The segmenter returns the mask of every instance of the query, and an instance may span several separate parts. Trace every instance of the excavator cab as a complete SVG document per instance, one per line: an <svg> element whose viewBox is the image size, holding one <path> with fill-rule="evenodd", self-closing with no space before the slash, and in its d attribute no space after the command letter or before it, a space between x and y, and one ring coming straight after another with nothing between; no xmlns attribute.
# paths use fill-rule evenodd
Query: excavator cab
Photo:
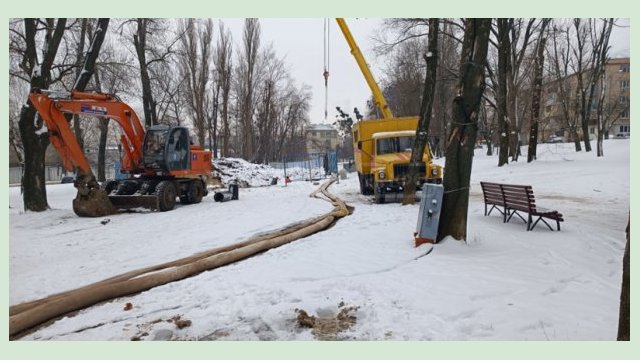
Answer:
<svg viewBox="0 0 640 360"><path fill-rule="evenodd" d="M190 146L188 132L187 128L181 127L171 127L163 125L159 125L149 128L145 134L143 145L143 164L146 169L157 171L167 171L190 170L190 165L189 158Z"/></svg>

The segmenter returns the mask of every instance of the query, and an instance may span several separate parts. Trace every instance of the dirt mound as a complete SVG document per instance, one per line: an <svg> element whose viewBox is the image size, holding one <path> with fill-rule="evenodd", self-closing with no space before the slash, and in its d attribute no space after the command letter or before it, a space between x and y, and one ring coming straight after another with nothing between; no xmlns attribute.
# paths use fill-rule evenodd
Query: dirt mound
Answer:
<svg viewBox="0 0 640 360"><path fill-rule="evenodd" d="M318 316L309 315L307 311L300 309L295 309L297 316L297 323L299 327L312 329L311 334L318 340L329 340L327 341L339 340L338 334L347 330L356 324L358 318L353 314L360 308L357 306L346 306L342 301L338 306L339 310L336 314L329 311L329 313L325 310L322 315L316 314Z"/></svg>

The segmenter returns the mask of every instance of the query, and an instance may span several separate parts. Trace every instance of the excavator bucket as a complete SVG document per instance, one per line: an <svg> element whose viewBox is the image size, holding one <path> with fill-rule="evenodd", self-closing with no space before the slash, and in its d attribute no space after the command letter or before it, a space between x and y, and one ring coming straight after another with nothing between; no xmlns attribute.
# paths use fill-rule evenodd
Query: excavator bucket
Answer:
<svg viewBox="0 0 640 360"><path fill-rule="evenodd" d="M118 212L116 208L112 204L104 190L98 188L94 188L89 190L87 194L81 194L84 192L79 190L77 195L73 202L73 210L78 216L85 217L100 217L114 214Z"/></svg>

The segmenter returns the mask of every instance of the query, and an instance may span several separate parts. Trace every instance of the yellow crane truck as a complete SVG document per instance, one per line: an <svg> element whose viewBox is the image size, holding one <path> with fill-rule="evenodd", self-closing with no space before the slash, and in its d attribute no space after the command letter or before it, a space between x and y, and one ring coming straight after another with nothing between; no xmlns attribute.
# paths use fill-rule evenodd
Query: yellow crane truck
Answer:
<svg viewBox="0 0 640 360"><path fill-rule="evenodd" d="M352 127L355 162L360 182L360 190L363 195L373 195L376 203L384 203L387 194L395 194L402 193L407 180L412 149L416 134L419 117L394 117L389 107L349 29L343 18L337 18L336 20L350 48L352 53L372 92L375 104L383 115L383 119L373 119L356 122ZM416 180L419 189L425 182L442 183L443 167L432 163L432 157L430 149L426 146L419 169L419 174Z"/></svg>

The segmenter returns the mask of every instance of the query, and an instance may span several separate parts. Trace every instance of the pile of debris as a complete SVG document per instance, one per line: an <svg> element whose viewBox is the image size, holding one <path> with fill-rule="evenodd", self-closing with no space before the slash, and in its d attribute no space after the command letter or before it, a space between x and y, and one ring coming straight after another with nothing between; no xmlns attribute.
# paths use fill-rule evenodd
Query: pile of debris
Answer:
<svg viewBox="0 0 640 360"><path fill-rule="evenodd" d="M261 164L254 164L239 158L221 158L213 160L214 172L220 177L222 184L227 185L233 180L237 181L238 185L243 188L250 187L254 187L269 186L273 178L279 175L279 171L267 165Z"/></svg>

